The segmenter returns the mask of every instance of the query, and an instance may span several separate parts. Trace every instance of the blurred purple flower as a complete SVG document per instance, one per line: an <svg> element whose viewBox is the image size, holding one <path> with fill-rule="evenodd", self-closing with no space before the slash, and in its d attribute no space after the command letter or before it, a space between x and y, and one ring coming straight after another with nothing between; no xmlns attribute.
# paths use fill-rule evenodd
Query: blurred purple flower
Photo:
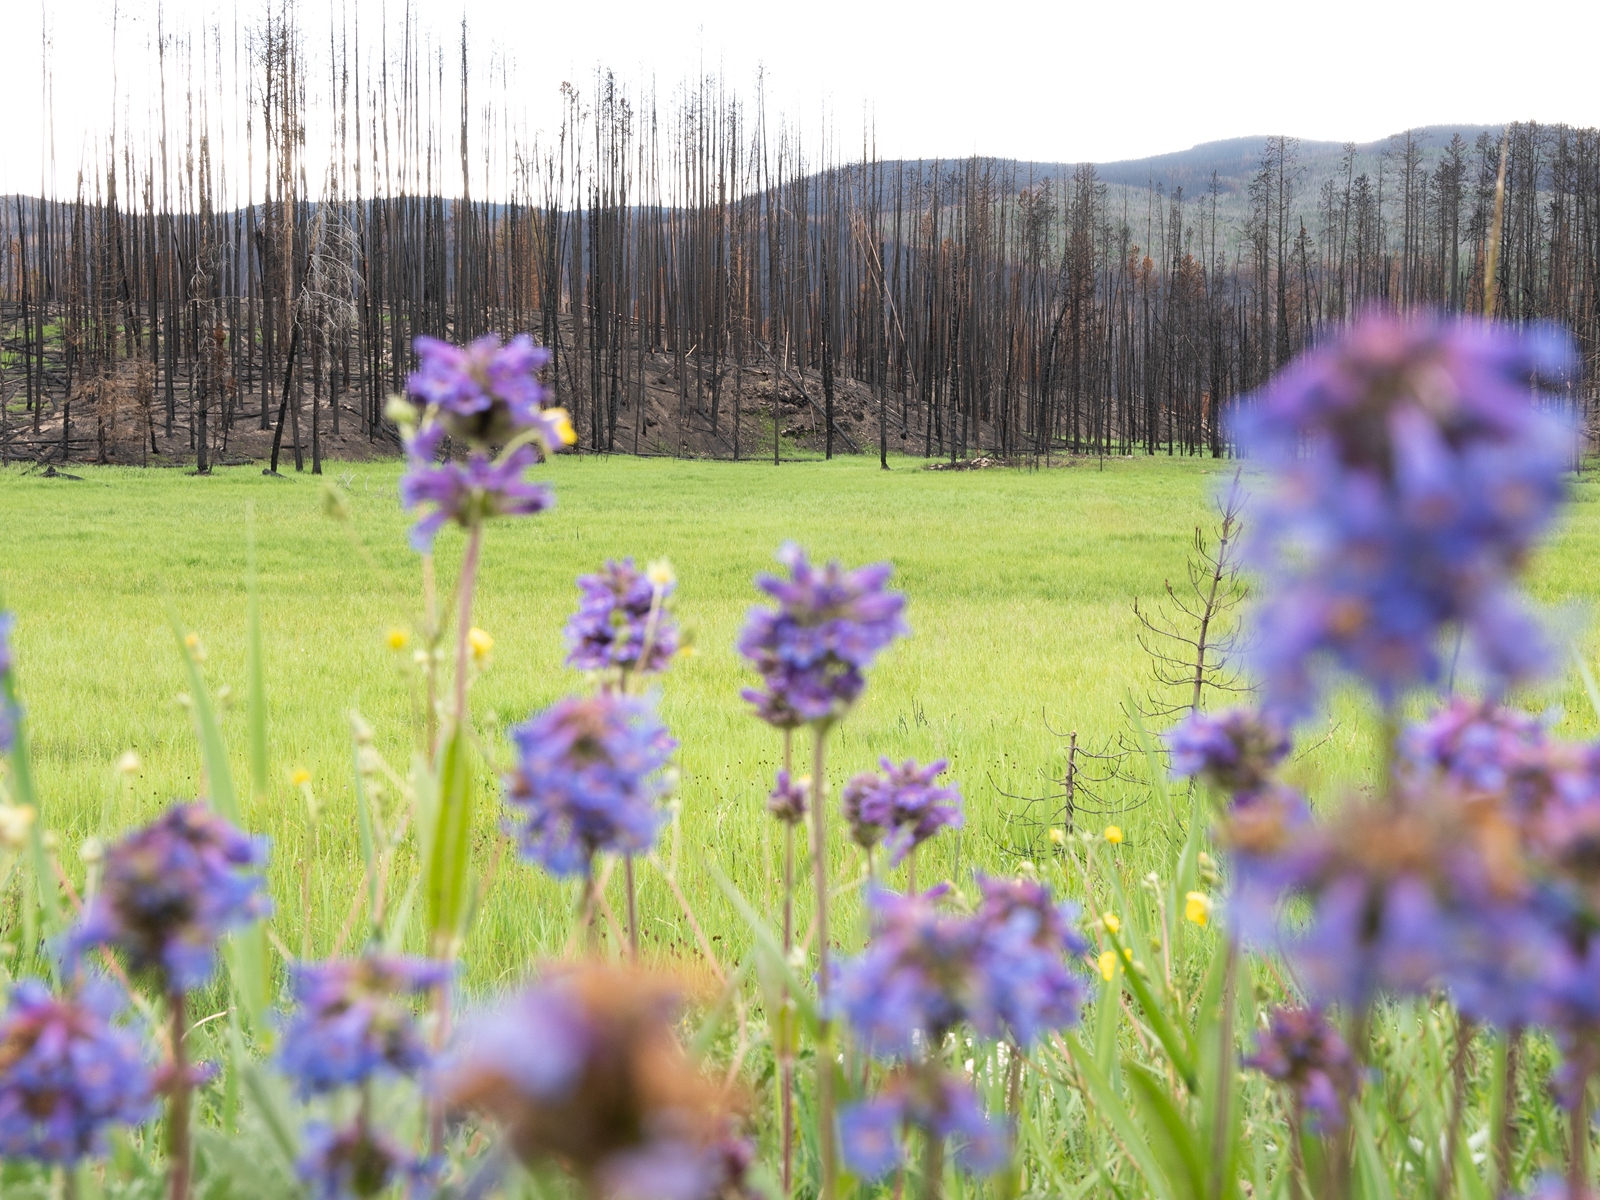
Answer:
<svg viewBox="0 0 1600 1200"><path fill-rule="evenodd" d="M408 999L449 981L454 973L450 964L424 959L371 953L359 958L330 960L294 966L292 989L298 1008L284 1031L277 1062L284 1074L295 1081L303 1095L333 1091L342 1086L358 1084L383 1071L415 1076L429 1064L431 1054L417 1026Z"/></svg>
<svg viewBox="0 0 1600 1200"><path fill-rule="evenodd" d="M410 541L417 552L428 552L439 529L451 521L465 528L493 516L533 515L555 506L554 492L548 484L528 482L523 474L540 460L536 448L524 444L499 460L491 461L484 452L474 451L466 464L435 461L445 433L443 426L434 423L417 432L405 443L410 464L400 483L401 504L407 511L428 503L434 507L411 528Z"/></svg>
<svg viewBox="0 0 1600 1200"><path fill-rule="evenodd" d="M856 700L864 686L862 671L897 637L909 632L901 616L905 598L883 588L893 568L885 562L847 572L835 561L822 568L813 567L800 547L786 542L776 558L791 571L789 579L768 575L758 576L757 586L778 601L778 609L752 608L737 647L763 677L764 689L748 689L743 693L764 720L784 728L838 717Z"/></svg>
<svg viewBox="0 0 1600 1200"><path fill-rule="evenodd" d="M991 1035L1004 1031L1019 1046L1029 1046L1044 1029L1062 1029L1078 1022L1085 994L1082 976L1070 967L1069 960L1087 952L1090 947L1076 929L1077 907L1069 903L1054 903L1047 885L1035 879L986 877L980 874L976 879L983 898L973 919L979 927L978 978L973 1024Z"/></svg>
<svg viewBox="0 0 1600 1200"><path fill-rule="evenodd" d="M795 825L804 819L808 811L806 789L807 779L794 780L788 771L780 769L777 773L774 787L768 798L768 811L774 818L786 824Z"/></svg>
<svg viewBox="0 0 1600 1200"><path fill-rule="evenodd" d="M364 1200L386 1193L392 1186L405 1180L410 1196L427 1195L438 1175L439 1163L416 1157L363 1121L340 1130L319 1122L307 1125L303 1135L304 1149L296 1168L317 1200Z"/></svg>
<svg viewBox="0 0 1600 1200"><path fill-rule="evenodd" d="M1280 723L1269 714L1234 708L1218 714L1193 712L1162 735L1170 755L1173 776L1198 776L1217 789L1234 797L1251 796L1270 786L1277 766L1289 752L1292 743Z"/></svg>
<svg viewBox="0 0 1600 1200"><path fill-rule="evenodd" d="M666 817L658 802L665 787L659 773L677 744L645 699L603 692L589 697L563 699L510 732L519 761L504 781L507 802L518 812L517 829L523 853L557 876L587 875L597 851L636 853L649 851Z"/></svg>
<svg viewBox="0 0 1600 1200"><path fill-rule="evenodd" d="M70 1164L105 1152L105 1132L113 1125L139 1126L155 1114L152 1076L138 1037L109 1023L122 1006L122 995L104 980L90 980L75 996L55 997L37 980L16 983L0 1023L0 1157Z"/></svg>
<svg viewBox="0 0 1600 1200"><path fill-rule="evenodd" d="M550 360L549 350L536 346L528 334L519 334L503 345L497 336L488 333L463 348L432 337L420 336L413 340L419 367L408 379L408 390L426 404L437 406L440 419L450 436L481 448L508 443L517 433L539 421L545 393L535 376Z"/></svg>
<svg viewBox="0 0 1600 1200"><path fill-rule="evenodd" d="M1319 1009L1280 1006L1270 1011L1268 1029L1259 1036L1255 1053L1243 1059L1243 1065L1253 1067L1290 1090L1297 1108L1309 1116L1308 1127L1312 1133L1343 1126L1345 1106L1354 1096L1359 1078L1357 1064L1344 1041Z"/></svg>
<svg viewBox="0 0 1600 1200"><path fill-rule="evenodd" d="M1242 446L1277 472L1280 487L1257 508L1251 554L1273 583L1257 617L1256 664L1270 705L1299 714L1315 701L1314 663L1327 659L1363 678L1387 705L1413 685L1436 683L1442 671L1437 644L1443 626L1460 625L1490 681L1513 682L1534 676L1545 664L1544 639L1515 596L1511 583L1560 499L1568 449L1564 426L1546 406L1535 406L1534 379L1563 373L1573 362L1569 341L1552 330L1521 331L1475 322L1372 314L1359 321L1342 339L1286 368L1240 416L1235 430Z"/></svg>
<svg viewBox="0 0 1600 1200"><path fill-rule="evenodd" d="M1031 883L983 879L984 902L975 916L959 916L937 907L950 890L946 884L909 897L877 889L867 896L875 919L872 939L860 955L839 965L834 1001L872 1053L888 1056L908 1054L919 1039L935 1046L964 1019L985 1037L1005 1037L1028 1045L1041 1030L1075 1024L1084 992L1064 961L1084 945L1069 928L1067 911L1052 907L1047 890Z"/></svg>
<svg viewBox="0 0 1600 1200"><path fill-rule="evenodd" d="M670 578L655 584L646 572L637 569L631 557L619 562L608 560L600 572L577 577L581 596L580 606L568 621L565 632L570 649L566 662L577 669L594 671L615 668L647 675L664 671L679 648L679 632L665 602L676 586Z"/></svg>
<svg viewBox="0 0 1600 1200"><path fill-rule="evenodd" d="M741 1181L748 1148L729 1143L729 1115L720 1093L683 1052L672 1030L680 1006L676 989L661 979L631 969L592 965L550 976L465 1027L464 1048L442 1075L443 1094L452 1105L482 1111L503 1126L511 1149L528 1166L553 1158L573 1173L590 1194L625 1200L707 1200Z"/></svg>
<svg viewBox="0 0 1600 1200"><path fill-rule="evenodd" d="M845 1107L839 1115L842 1156L851 1169L867 1180L879 1178L904 1161L899 1130L908 1125L922 1130L928 1137L957 1139L956 1162L964 1169L977 1174L991 1174L1004 1167L1009 1156L1009 1137L1006 1125L987 1116L972 1086L940 1072L925 1069L899 1073L872 1099Z"/></svg>
<svg viewBox="0 0 1600 1200"><path fill-rule="evenodd" d="M960 828L963 818L960 790L952 786L937 786L934 781L949 767L947 758L920 767L913 759L897 765L885 756L879 760L884 775L865 773L853 777L845 787L841 805L855 841L869 849L887 834L885 845L891 867L898 864L909 852L947 826Z"/></svg>
<svg viewBox="0 0 1600 1200"><path fill-rule="evenodd" d="M263 866L267 857L266 839L249 837L199 802L174 805L154 823L125 837L107 852L101 885L68 942L73 950L102 943L119 948L128 955L133 970L154 972L167 994L190 991L209 982L215 968L216 946L223 935L267 915L271 908L263 876L253 869Z"/></svg>

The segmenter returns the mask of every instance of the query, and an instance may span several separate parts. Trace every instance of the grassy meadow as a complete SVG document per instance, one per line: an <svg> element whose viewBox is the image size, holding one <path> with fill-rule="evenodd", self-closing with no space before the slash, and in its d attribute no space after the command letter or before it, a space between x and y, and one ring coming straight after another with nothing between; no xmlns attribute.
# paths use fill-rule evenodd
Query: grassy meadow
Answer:
<svg viewBox="0 0 1600 1200"><path fill-rule="evenodd" d="M1131 602L1156 600L1166 578L1180 583L1196 525L1211 525L1213 492L1230 467L1210 460L1134 459L1033 471L924 472L910 459L883 473L871 459L767 464L565 457L541 472L557 485L558 508L542 516L490 525L474 622L494 637L493 659L471 694L485 755L479 862L491 862L500 821L495 774L508 757L502 729L585 682L563 664L562 626L578 595L572 579L609 556L670 557L678 575L677 610L696 646L664 679L660 711L680 742L680 816L661 847L719 955L735 956L750 935L700 861L716 862L765 913L778 906L779 839L763 805L778 756L777 737L747 714L738 689L753 681L731 648L762 572L784 538L850 565L892 559L914 633L879 661L863 700L831 741L827 773L834 789L881 756L950 757L968 806L964 833L929 845L921 881L1004 867L1047 849L1037 810L1005 795L1046 795L1065 764L1068 729L1089 749L1130 728L1121 707L1151 687ZM0 471L0 597L16 614L16 669L32 732L43 820L60 835L65 869L82 876L79 849L90 836L107 838L197 790L200 763L167 605L201 638L209 689L244 697L247 621L246 505L254 509L269 706L270 790L246 804L247 824L273 838L274 932L285 948L321 954L350 939L347 926L362 870L354 810L349 712L356 708L377 729L376 745L402 774L416 734L406 652L389 649L386 631L412 625L422 602L419 566L395 497L399 463L329 464L352 509L348 524L323 516L323 479L234 468L204 479L172 470L73 467L80 481ZM577 892L504 853L463 960L472 988L521 975L532 958L561 949ZM1529 579L1536 598L1560 611L1594 661L1586 610L1599 588L1600 488L1587 476ZM1358 787L1373 744L1370 716L1342 701L1324 727L1307 731L1298 771ZM1114 814L1080 813L1080 827L1123 826L1126 869L1139 872L1142 848L1171 838L1176 820L1144 782L1101 789ZM687 952L692 936L664 879L641 870L641 929L650 954ZM1597 723L1574 670L1525 703L1562 706L1561 733L1592 736ZM236 703L224 723L239 780L247 779L243 713ZM452 528L437 543L441 588L452 581L464 539ZM302 768L322 809L314 846L304 790L290 780ZM854 850L838 832L834 878L848 878ZM114 764L131 749L142 763L136 776L119 775Z"/></svg>

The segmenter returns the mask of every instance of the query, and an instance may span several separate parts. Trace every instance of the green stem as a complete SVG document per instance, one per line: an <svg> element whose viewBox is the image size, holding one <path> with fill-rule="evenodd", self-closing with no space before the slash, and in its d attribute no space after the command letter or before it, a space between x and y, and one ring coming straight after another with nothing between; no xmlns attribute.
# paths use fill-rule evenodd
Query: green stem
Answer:
<svg viewBox="0 0 1600 1200"><path fill-rule="evenodd" d="M1436 1193L1440 1200L1448 1200L1453 1191L1455 1162L1458 1153L1460 1132L1465 1113L1467 1078L1467 1053L1474 1035L1474 1026L1470 1018L1458 1013L1451 1069L1452 1075L1452 1092L1450 1122L1446 1139L1445 1160L1442 1165Z"/></svg>
<svg viewBox="0 0 1600 1200"><path fill-rule="evenodd" d="M814 882L817 909L816 934L818 941L818 995L823 1014L827 1013L830 988L827 861L827 818L824 787L825 748L829 724L820 721L814 727L813 743L812 792ZM817 1059L818 1142L821 1180L820 1200L834 1200L836 1180L834 1141L833 1063L830 1023L825 1015L819 1020Z"/></svg>
<svg viewBox="0 0 1600 1200"><path fill-rule="evenodd" d="M627 911L630 957L631 961L636 964L638 960L639 948L636 889L633 855L629 853L624 855L625 880L627 893Z"/></svg>
<svg viewBox="0 0 1600 1200"><path fill-rule="evenodd" d="M1222 1003L1218 1033L1217 1089L1212 1132L1212 1148L1208 1194L1216 1200L1221 1200L1224 1189L1224 1173L1228 1164L1231 1087L1234 1072L1233 1027L1239 948L1237 939L1228 931Z"/></svg>
<svg viewBox="0 0 1600 1200"><path fill-rule="evenodd" d="M454 713L458 729L465 729L467 722L467 685L470 656L469 639L474 591L481 547L482 524L475 522L470 528L458 586L459 613L458 618Z"/></svg>

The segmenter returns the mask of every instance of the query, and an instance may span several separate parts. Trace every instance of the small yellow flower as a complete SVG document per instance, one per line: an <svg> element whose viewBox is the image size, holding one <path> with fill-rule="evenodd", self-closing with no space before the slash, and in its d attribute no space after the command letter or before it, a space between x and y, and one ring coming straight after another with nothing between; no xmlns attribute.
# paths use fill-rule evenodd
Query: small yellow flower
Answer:
<svg viewBox="0 0 1600 1200"><path fill-rule="evenodd" d="M1106 951L1098 957L1098 968L1104 980L1111 981L1115 976L1117 954L1112 951Z"/></svg>
<svg viewBox="0 0 1600 1200"><path fill-rule="evenodd" d="M574 444L576 440L576 433L567 410L563 408L553 408L545 410L544 416L550 421L556 436L562 444L569 445Z"/></svg>
<svg viewBox="0 0 1600 1200"><path fill-rule="evenodd" d="M1210 898L1204 892L1192 891L1186 894L1185 913L1186 919L1200 926L1205 926L1208 922L1212 906Z"/></svg>
<svg viewBox="0 0 1600 1200"><path fill-rule="evenodd" d="M1124 840L1122 831L1119 826L1113 825L1108 825L1105 829L1103 835L1105 840L1109 843L1114 845L1119 844Z"/></svg>
<svg viewBox="0 0 1600 1200"><path fill-rule="evenodd" d="M393 626L388 629L385 639L388 647L391 651L402 651L410 644L410 634L408 630L398 626Z"/></svg>
<svg viewBox="0 0 1600 1200"><path fill-rule="evenodd" d="M35 818L35 808L24 805L0 805L0 844L10 848L19 848L24 845Z"/></svg>
<svg viewBox="0 0 1600 1200"><path fill-rule="evenodd" d="M203 663L206 658L205 651L197 633L190 632L185 637L185 644L195 661Z"/></svg>
<svg viewBox="0 0 1600 1200"><path fill-rule="evenodd" d="M680 658L692 658L697 655L697 651L695 647L692 643L684 643L677 651L676 656Z"/></svg>
<svg viewBox="0 0 1600 1200"><path fill-rule="evenodd" d="M1060 828L1051 828L1049 831L1049 839L1052 844L1056 846L1063 846L1066 841L1066 836L1064 830Z"/></svg>
<svg viewBox="0 0 1600 1200"><path fill-rule="evenodd" d="M1120 920L1115 913L1107 912L1102 915L1102 922L1106 930L1113 935L1117 934L1121 929Z"/></svg>
<svg viewBox="0 0 1600 1200"><path fill-rule="evenodd" d="M312 777L310 771L302 767L294 770L291 775L291 785L295 787L299 787L309 783Z"/></svg>
<svg viewBox="0 0 1600 1200"><path fill-rule="evenodd" d="M676 578L672 565L668 559L662 558L651 562L647 567L646 576L649 582L656 588L664 588L676 583Z"/></svg>
<svg viewBox="0 0 1600 1200"><path fill-rule="evenodd" d="M475 661L482 662L492 650L494 643L493 638L482 629L474 627L468 633L468 641Z"/></svg>
<svg viewBox="0 0 1600 1200"><path fill-rule="evenodd" d="M128 750L117 761L116 770L123 775L132 776L137 775L141 769L142 765L139 755L134 750Z"/></svg>

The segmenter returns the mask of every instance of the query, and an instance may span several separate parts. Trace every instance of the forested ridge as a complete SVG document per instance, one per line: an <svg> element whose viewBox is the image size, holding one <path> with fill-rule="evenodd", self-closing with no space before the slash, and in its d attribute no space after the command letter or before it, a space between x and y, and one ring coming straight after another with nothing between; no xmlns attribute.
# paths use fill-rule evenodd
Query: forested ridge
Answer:
<svg viewBox="0 0 1600 1200"><path fill-rule="evenodd" d="M992 159L884 161L868 127L859 138L807 133L768 105L760 80L747 95L712 75L664 91L633 89L603 70L585 89L564 84L560 127L534 137L509 116L513 95L474 88L469 31L448 47L425 41L407 19L394 30L303 30L288 6L243 31L160 41L163 89L140 136L112 127L50 198L9 196L0 217L0 447L8 458L142 461L194 454L201 469L232 454L309 455L312 468L357 440L394 446L384 398L403 388L415 335L469 338L529 330L555 351L547 382L575 417L581 450L774 457L785 435L830 453L907 451L933 456L1227 452L1225 411L1295 353L1370 305L1479 312L1504 147L1503 235L1493 283L1499 316L1560 322L1576 336L1584 369L1565 389L1586 425L1593 411L1600 318L1600 131L1557 124L1406 132L1376 146L1305 144L1284 136L1208 149L1101 168ZM220 80L235 89L233 124L208 116Z"/></svg>

